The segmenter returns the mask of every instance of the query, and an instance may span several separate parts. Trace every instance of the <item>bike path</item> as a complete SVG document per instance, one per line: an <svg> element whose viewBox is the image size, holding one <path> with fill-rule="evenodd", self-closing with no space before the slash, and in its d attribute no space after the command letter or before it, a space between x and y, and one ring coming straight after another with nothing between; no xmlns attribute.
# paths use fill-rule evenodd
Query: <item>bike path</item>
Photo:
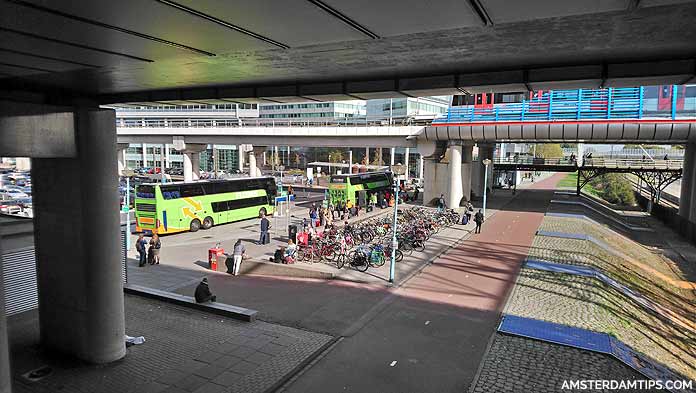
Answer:
<svg viewBox="0 0 696 393"><path fill-rule="evenodd" d="M464 392L472 382L489 340L496 328L507 296L513 285L558 181L564 176L557 175L534 184L484 223L482 234L474 235L438 258L434 263L393 292L392 300L377 312L358 329L347 329L344 338L311 367L298 376L283 391L292 392Z"/></svg>

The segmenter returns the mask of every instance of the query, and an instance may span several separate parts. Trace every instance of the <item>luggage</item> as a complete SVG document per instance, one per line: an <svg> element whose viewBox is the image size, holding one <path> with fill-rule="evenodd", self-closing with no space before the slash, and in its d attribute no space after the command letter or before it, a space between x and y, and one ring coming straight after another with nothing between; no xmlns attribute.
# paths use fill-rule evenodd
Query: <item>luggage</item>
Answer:
<svg viewBox="0 0 696 393"><path fill-rule="evenodd" d="M467 215L463 215L462 220L462 225L467 225L469 221L469 217Z"/></svg>
<svg viewBox="0 0 696 393"><path fill-rule="evenodd" d="M155 262L153 250L153 246L152 248L151 246L147 255L147 262L151 265L153 265Z"/></svg>

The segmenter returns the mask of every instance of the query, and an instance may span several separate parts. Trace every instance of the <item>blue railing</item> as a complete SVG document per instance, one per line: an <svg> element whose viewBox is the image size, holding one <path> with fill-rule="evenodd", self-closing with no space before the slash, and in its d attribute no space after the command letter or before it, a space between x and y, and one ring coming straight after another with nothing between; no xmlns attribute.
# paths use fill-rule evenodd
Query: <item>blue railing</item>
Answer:
<svg viewBox="0 0 696 393"><path fill-rule="evenodd" d="M633 119L641 119L645 117L656 117L676 119L676 104L672 102L672 108L662 112L652 110L646 111L643 86L635 88L615 88L593 89L563 90L546 91L533 98L524 100L520 103L498 104L487 107L465 106L450 107L446 115L433 119L433 124L476 122L547 121ZM650 100L650 107L656 106L656 100ZM676 97L676 85L674 87L674 97Z"/></svg>

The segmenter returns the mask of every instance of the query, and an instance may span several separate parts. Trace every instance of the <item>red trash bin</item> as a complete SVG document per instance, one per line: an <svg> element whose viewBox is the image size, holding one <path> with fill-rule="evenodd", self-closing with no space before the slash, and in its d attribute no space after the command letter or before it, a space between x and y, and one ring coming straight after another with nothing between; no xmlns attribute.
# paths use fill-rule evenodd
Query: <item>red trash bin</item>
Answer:
<svg viewBox="0 0 696 393"><path fill-rule="evenodd" d="M218 258L224 254L224 249L220 247L215 247L208 250L208 257L209 269L212 270L217 271L218 269Z"/></svg>

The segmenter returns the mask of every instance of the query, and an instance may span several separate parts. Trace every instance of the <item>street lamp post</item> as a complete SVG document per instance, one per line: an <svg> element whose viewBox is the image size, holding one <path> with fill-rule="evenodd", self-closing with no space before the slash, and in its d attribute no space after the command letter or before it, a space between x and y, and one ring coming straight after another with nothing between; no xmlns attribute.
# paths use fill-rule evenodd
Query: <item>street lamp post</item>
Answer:
<svg viewBox="0 0 696 393"><path fill-rule="evenodd" d="M398 247L397 234L398 208L399 194L399 182L398 178L405 173L405 168L401 163L391 166L391 171L394 178L394 195L395 199L393 219L392 230L392 246L390 262L389 282L394 284L396 251Z"/></svg>
<svg viewBox="0 0 696 393"><path fill-rule="evenodd" d="M484 180L483 201L483 216L485 217L486 210L487 196L487 185L488 171L488 167L491 163L491 159L485 159L481 162L483 163L485 167Z"/></svg>

